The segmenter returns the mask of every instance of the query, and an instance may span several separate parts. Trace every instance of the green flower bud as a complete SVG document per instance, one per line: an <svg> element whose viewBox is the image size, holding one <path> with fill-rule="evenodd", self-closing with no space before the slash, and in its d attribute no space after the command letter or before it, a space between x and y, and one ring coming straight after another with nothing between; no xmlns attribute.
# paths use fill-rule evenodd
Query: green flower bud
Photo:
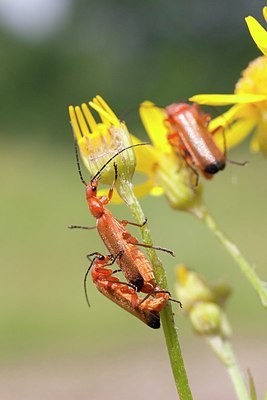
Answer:
<svg viewBox="0 0 267 400"><path fill-rule="evenodd" d="M196 302L205 301L213 301L215 297L210 286L195 272L188 269L185 265L182 265L177 268L177 272L176 272L178 280L176 284L176 292L177 296L183 305L183 310L188 314Z"/></svg>
<svg viewBox="0 0 267 400"><path fill-rule="evenodd" d="M221 327L221 311L220 307L216 304L207 302L200 302L193 307L190 312L189 316L192 323L193 327L198 334L207 336L212 335L219 335Z"/></svg>

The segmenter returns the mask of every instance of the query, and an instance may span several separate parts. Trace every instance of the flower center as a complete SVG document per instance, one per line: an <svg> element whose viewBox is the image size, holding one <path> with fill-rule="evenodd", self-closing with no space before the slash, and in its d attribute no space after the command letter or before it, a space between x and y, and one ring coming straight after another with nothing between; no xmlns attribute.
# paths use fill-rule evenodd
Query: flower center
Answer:
<svg viewBox="0 0 267 400"><path fill-rule="evenodd" d="M241 77L238 81L235 87L235 94L258 94L267 95L267 57L261 56L249 63L248 67L243 71ZM264 112L266 117L267 108L267 104L266 100L261 102L253 104L254 111L258 110L262 115Z"/></svg>
<svg viewBox="0 0 267 400"><path fill-rule="evenodd" d="M241 77L237 83L235 89L236 94L248 93L261 94L267 94L267 57L262 56L249 63L248 67L243 71Z"/></svg>

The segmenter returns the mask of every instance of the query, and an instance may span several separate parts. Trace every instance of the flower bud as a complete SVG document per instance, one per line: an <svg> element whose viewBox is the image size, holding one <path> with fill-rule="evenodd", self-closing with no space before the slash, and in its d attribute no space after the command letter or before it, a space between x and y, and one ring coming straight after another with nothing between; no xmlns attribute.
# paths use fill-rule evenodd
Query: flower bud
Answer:
<svg viewBox="0 0 267 400"><path fill-rule="evenodd" d="M226 317L223 311L217 304L209 302L200 302L193 307L190 313L190 319L194 329L198 334L206 336L219 336L225 338L229 337L230 333L230 328Z"/></svg>
<svg viewBox="0 0 267 400"><path fill-rule="evenodd" d="M180 265L177 269L177 277L176 290L177 296L182 303L183 307L183 310L189 313L196 302L203 301L214 301L214 295L209 285L195 272L190 270L184 265Z"/></svg>
<svg viewBox="0 0 267 400"><path fill-rule="evenodd" d="M210 285L195 272L188 269L185 265L182 265L177 268L177 273L176 293L183 306L183 310L188 314L194 329L199 335L212 336L216 335L222 338L226 338L230 336L231 330L226 316L221 306L229 295L230 293L230 287L224 283L214 285Z"/></svg>

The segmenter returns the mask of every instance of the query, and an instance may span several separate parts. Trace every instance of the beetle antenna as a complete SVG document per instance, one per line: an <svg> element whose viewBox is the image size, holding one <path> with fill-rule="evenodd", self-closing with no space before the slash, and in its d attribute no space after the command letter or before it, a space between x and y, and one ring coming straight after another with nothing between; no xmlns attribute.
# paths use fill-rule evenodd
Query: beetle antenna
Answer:
<svg viewBox="0 0 267 400"><path fill-rule="evenodd" d="M248 161L240 162L232 160L231 160L227 158L227 162L232 163L230 164L234 164L240 166L244 166L248 164Z"/></svg>
<svg viewBox="0 0 267 400"><path fill-rule="evenodd" d="M108 160L100 169L94 176L91 180L98 179L99 176L106 166L115 158L120 154L125 151L134 147L136 147L146 145L150 145L150 143L146 142L142 143L140 143L131 145L124 148L119 151Z"/></svg>
<svg viewBox="0 0 267 400"><path fill-rule="evenodd" d="M98 253L93 253L87 256L87 258L92 261L91 262L91 263L87 270L85 274L83 283L84 285L84 291L87 304L90 309L90 304L88 295L86 283L87 283L87 278L91 268L94 262L97 257L97 254L100 254ZM95 255L95 257L91 260L90 257L91 255Z"/></svg>
<svg viewBox="0 0 267 400"><path fill-rule="evenodd" d="M82 183L86 186L87 186L87 184L83 177L81 170L80 161L79 162L78 147L77 142L78 141L74 140L75 152L76 163L80 179Z"/></svg>

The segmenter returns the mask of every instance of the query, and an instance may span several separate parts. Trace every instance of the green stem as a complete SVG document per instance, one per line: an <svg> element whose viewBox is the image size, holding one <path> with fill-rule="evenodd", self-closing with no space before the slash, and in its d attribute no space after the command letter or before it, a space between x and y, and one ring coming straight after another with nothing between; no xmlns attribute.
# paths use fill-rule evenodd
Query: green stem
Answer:
<svg viewBox="0 0 267 400"><path fill-rule="evenodd" d="M267 291L266 282L262 281L257 275L254 270L246 260L241 253L237 246L227 238L225 234L221 231L213 218L209 213L207 209L204 205L202 205L195 208L191 209L191 212L201 220L213 233L222 244L228 252L234 259L257 293L264 307L267 307Z"/></svg>
<svg viewBox="0 0 267 400"><path fill-rule="evenodd" d="M165 308L161 312L161 319L168 351L173 374L180 400L191 400L192 396L187 377L176 329L174 324L172 308L169 301ZM145 219L145 216L141 207L136 197L133 192L133 188L131 183L120 180L120 184L116 186L118 193L130 209L133 216L138 223L142 223ZM148 249L147 252L154 269L156 280L160 287L164 290L168 290L167 280L165 270L154 249ZM141 228L143 240L145 244L153 244L150 231L147 224Z"/></svg>
<svg viewBox="0 0 267 400"><path fill-rule="evenodd" d="M226 340L224 341L219 335L214 337L210 337L206 339L213 350L220 360L225 366L235 389L238 399L243 400L252 400L249 394L243 379L242 373L240 370L235 358L230 342Z"/></svg>

